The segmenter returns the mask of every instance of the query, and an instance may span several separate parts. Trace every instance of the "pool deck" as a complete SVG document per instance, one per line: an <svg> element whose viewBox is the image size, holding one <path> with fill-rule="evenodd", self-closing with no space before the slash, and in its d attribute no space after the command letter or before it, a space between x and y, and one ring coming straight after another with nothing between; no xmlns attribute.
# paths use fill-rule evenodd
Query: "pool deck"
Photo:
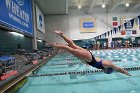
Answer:
<svg viewBox="0 0 140 93"><path fill-rule="evenodd" d="M2 93L11 87L22 79L28 75L32 73L32 71L36 70L37 69L43 65L56 55L55 53L54 55L48 56L47 55L46 59L40 59L38 63L38 64L35 65L29 64L21 67L20 64L17 64L17 68L16 69L18 72L16 75L12 76L5 80L1 81L0 82L0 93Z"/></svg>

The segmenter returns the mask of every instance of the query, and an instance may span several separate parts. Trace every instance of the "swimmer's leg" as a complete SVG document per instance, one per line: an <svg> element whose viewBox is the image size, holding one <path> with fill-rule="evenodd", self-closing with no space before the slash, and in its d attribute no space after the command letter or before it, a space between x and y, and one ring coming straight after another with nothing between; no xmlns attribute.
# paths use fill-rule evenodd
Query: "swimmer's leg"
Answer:
<svg viewBox="0 0 140 93"><path fill-rule="evenodd" d="M69 46L75 49L84 49L78 46L69 38L61 31L55 31L55 33L62 37L68 44Z"/></svg>
<svg viewBox="0 0 140 93"><path fill-rule="evenodd" d="M71 53L72 54L76 57L82 60L90 62L92 59L91 54L87 51L83 49L82 50L78 49L75 49L66 45L61 44L51 43L50 45L59 49L65 50Z"/></svg>
<svg viewBox="0 0 140 93"><path fill-rule="evenodd" d="M132 75L130 74L125 70L124 69L119 67L119 66L114 65L111 61L104 61L102 62L103 66L105 66L110 67L114 69L114 70L127 75L130 76Z"/></svg>

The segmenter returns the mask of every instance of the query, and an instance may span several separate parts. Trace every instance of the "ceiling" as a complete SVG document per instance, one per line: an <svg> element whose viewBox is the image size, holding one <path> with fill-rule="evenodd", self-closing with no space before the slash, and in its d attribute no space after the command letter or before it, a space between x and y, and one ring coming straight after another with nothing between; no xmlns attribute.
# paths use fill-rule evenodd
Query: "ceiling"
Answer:
<svg viewBox="0 0 140 93"><path fill-rule="evenodd" d="M44 14L68 14L68 0L35 0L36 5L37 4Z"/></svg>
<svg viewBox="0 0 140 93"><path fill-rule="evenodd" d="M39 6L44 14L68 14L68 10L71 9L77 9L77 8L79 4L83 7L80 9L84 9L88 10L88 12L94 11L93 10L93 9L97 11L100 11L101 8L102 10L101 6L104 2L106 6L105 10L106 12L110 12L120 10L124 10L122 11L128 12L138 10L140 9L140 0L35 0L35 1ZM125 5L126 2L130 4L129 8L128 6L127 8Z"/></svg>
<svg viewBox="0 0 140 93"><path fill-rule="evenodd" d="M107 6L106 7L104 10L106 10L106 12L110 12L115 11L119 9L119 10L122 9L124 11L128 12L132 11L137 10L140 8L140 0L69 0L69 9L77 9L77 8L79 4L83 7L80 9L87 9L89 13L90 12L94 10L97 11L102 9L101 7L103 3ZM126 3L129 3L130 6L128 7L125 6Z"/></svg>

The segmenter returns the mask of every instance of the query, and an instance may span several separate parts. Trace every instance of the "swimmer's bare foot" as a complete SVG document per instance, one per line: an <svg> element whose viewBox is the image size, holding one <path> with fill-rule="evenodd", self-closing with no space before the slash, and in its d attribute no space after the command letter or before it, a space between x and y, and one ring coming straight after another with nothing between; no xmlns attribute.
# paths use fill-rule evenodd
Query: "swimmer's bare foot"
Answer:
<svg viewBox="0 0 140 93"><path fill-rule="evenodd" d="M61 31L56 31L58 30L54 31L55 33L61 36L63 35L63 32Z"/></svg>

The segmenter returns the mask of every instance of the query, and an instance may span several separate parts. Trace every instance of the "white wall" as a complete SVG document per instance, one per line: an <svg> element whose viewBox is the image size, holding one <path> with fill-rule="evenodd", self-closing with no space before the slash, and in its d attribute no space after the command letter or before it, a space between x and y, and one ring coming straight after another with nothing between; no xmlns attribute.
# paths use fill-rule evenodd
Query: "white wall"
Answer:
<svg viewBox="0 0 140 93"><path fill-rule="evenodd" d="M103 34L103 33L111 30L112 28L112 26L111 27L110 29L110 26L107 25L113 25L112 24L112 17L117 17L118 19L118 23L120 23L120 18L125 17L135 17L139 15L140 15L139 12L130 12L132 13L121 12L121 11L117 13L118 12L114 13L107 13L104 11L101 12L95 11L89 15L89 13L88 15L85 11L81 10L78 10L78 9L76 10L70 10L69 13L69 19L70 33L70 37L73 39L81 39L90 38ZM84 18L86 17L91 17L96 18L97 30L96 32L98 33L80 33L79 24L79 20L80 18ZM123 37L120 33L116 33L118 34L111 36L114 37ZM136 31L138 32L136 36L139 35L140 35L140 31ZM139 28L135 29L138 30L138 29Z"/></svg>
<svg viewBox="0 0 140 93"><path fill-rule="evenodd" d="M108 30L107 29L106 24L105 24L101 21L100 20L102 19L106 21L107 19L106 20L106 15L105 13L101 13L97 14L98 13L94 14L90 14L90 15L85 12L86 10L85 11L77 9L78 10L70 10L69 13L69 22L70 32L70 36L73 40L82 39L87 39L92 38L98 35L99 35L104 32ZM80 17L81 18L94 18L96 19L96 23L97 27L96 26L97 30L96 28L97 32L96 30L97 33L80 33L79 24Z"/></svg>
<svg viewBox="0 0 140 93"><path fill-rule="evenodd" d="M134 12L128 13L121 11L116 11L115 13L111 12L113 13L109 13L107 14L103 9L96 11L91 12L93 13L88 14L87 11L89 10L81 10L77 9L75 10L69 10L69 15L52 15L46 16L45 24L47 25L46 28L46 37L48 42L65 42L60 39L62 38L57 37L51 33L50 32L55 30L57 30L55 29L64 31L64 33L72 39L75 40L83 39L87 39L92 38L98 35L101 35L103 33L111 30L111 28L107 26L110 24L112 25L112 17L118 17L119 20L119 17L135 17L139 15L140 15L138 11ZM96 19L97 30L96 33L80 33L79 24L79 19L82 18L86 18L84 17L89 18L87 17L92 17ZM121 37L121 34L119 33L113 36L111 37ZM136 31L138 32L137 35L140 35L140 31Z"/></svg>
<svg viewBox="0 0 140 93"><path fill-rule="evenodd" d="M59 30L63 31L69 38L70 33L69 28L69 16L67 15L47 15L45 19L46 29L46 40L48 43L53 42L65 43L64 42L64 40L52 32L54 32L55 30Z"/></svg>

